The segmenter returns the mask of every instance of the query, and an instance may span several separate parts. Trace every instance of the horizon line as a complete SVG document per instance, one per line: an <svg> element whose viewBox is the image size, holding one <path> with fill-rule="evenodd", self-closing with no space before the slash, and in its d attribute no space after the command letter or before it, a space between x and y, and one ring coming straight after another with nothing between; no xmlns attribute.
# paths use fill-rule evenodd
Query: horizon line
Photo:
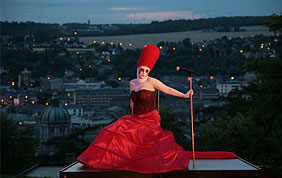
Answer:
<svg viewBox="0 0 282 178"><path fill-rule="evenodd" d="M215 19L218 18L228 18L245 17L270 17L276 14L272 14L272 15L253 16L224 16L210 17L204 18L186 19L170 19L159 21L161 20L151 20L151 22L137 23L127 22L129 23L105 23L89 24L92 25L108 25L127 24L135 24L133 25L140 24L151 24L153 22L158 22L160 23L170 21L179 21L183 20L185 21L192 20L190 21L199 20ZM48 24L59 24L57 25L64 24L88 24L88 22L66 22L62 23L52 22L45 22L29 21L30 20L24 21L16 21L2 20L1 18L0 22L3 23L7 22L10 23L31 23Z"/></svg>

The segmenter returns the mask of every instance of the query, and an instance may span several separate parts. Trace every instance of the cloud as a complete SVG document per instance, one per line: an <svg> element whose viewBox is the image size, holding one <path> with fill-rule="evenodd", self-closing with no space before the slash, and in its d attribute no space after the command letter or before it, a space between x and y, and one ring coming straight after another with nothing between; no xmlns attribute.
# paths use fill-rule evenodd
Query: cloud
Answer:
<svg viewBox="0 0 282 178"><path fill-rule="evenodd" d="M172 11L168 12L162 12L144 13L137 13L131 14L133 13L126 15L130 18L134 18L139 20L144 19L156 20L173 19L198 19L202 17L202 16L198 14L194 14L194 12L192 11Z"/></svg>
<svg viewBox="0 0 282 178"><path fill-rule="evenodd" d="M111 10L121 11L132 10L145 10L142 8L136 8L122 7L114 7L112 8L108 8Z"/></svg>

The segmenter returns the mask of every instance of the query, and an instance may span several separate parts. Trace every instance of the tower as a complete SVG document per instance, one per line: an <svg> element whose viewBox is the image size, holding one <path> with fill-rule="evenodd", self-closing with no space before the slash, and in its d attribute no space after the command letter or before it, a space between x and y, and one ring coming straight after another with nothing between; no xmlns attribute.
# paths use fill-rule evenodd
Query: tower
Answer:
<svg viewBox="0 0 282 178"><path fill-rule="evenodd" d="M70 130L70 116L67 110L62 107L59 107L59 102L58 95L57 93L53 93L51 100L52 100L51 106L50 106L43 111L40 118L40 142L45 142L54 137L56 137L65 136L69 134Z"/></svg>

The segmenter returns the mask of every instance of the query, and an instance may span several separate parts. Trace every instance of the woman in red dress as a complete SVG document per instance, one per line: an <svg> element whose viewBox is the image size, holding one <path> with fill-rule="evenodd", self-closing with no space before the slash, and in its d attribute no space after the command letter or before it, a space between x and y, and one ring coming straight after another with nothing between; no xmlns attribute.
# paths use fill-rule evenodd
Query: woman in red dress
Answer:
<svg viewBox="0 0 282 178"><path fill-rule="evenodd" d="M154 93L155 89L163 92L167 94L179 97L188 98L193 94L193 90L189 90L186 94L180 92L163 84L163 83L156 79L148 76L159 56L159 49L153 45L147 45L142 52L137 67L137 78L130 81L130 103L132 114L123 116L113 123L101 129L95 139L91 144L77 159L77 161L87 166L98 169L109 170L119 170L134 171L142 173L160 173L167 172L172 170L187 169L189 164L189 155L184 149L175 142L172 132L164 130L160 127L160 123L161 119L159 114L154 105L155 101L154 102L155 97Z"/></svg>

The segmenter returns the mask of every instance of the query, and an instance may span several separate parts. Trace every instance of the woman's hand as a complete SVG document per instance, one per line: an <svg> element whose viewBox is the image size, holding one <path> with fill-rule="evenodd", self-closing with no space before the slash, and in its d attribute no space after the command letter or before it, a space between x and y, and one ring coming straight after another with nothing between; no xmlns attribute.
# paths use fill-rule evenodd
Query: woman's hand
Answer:
<svg viewBox="0 0 282 178"><path fill-rule="evenodd" d="M191 89L185 94L186 96L186 98L188 98L193 95L193 89Z"/></svg>

